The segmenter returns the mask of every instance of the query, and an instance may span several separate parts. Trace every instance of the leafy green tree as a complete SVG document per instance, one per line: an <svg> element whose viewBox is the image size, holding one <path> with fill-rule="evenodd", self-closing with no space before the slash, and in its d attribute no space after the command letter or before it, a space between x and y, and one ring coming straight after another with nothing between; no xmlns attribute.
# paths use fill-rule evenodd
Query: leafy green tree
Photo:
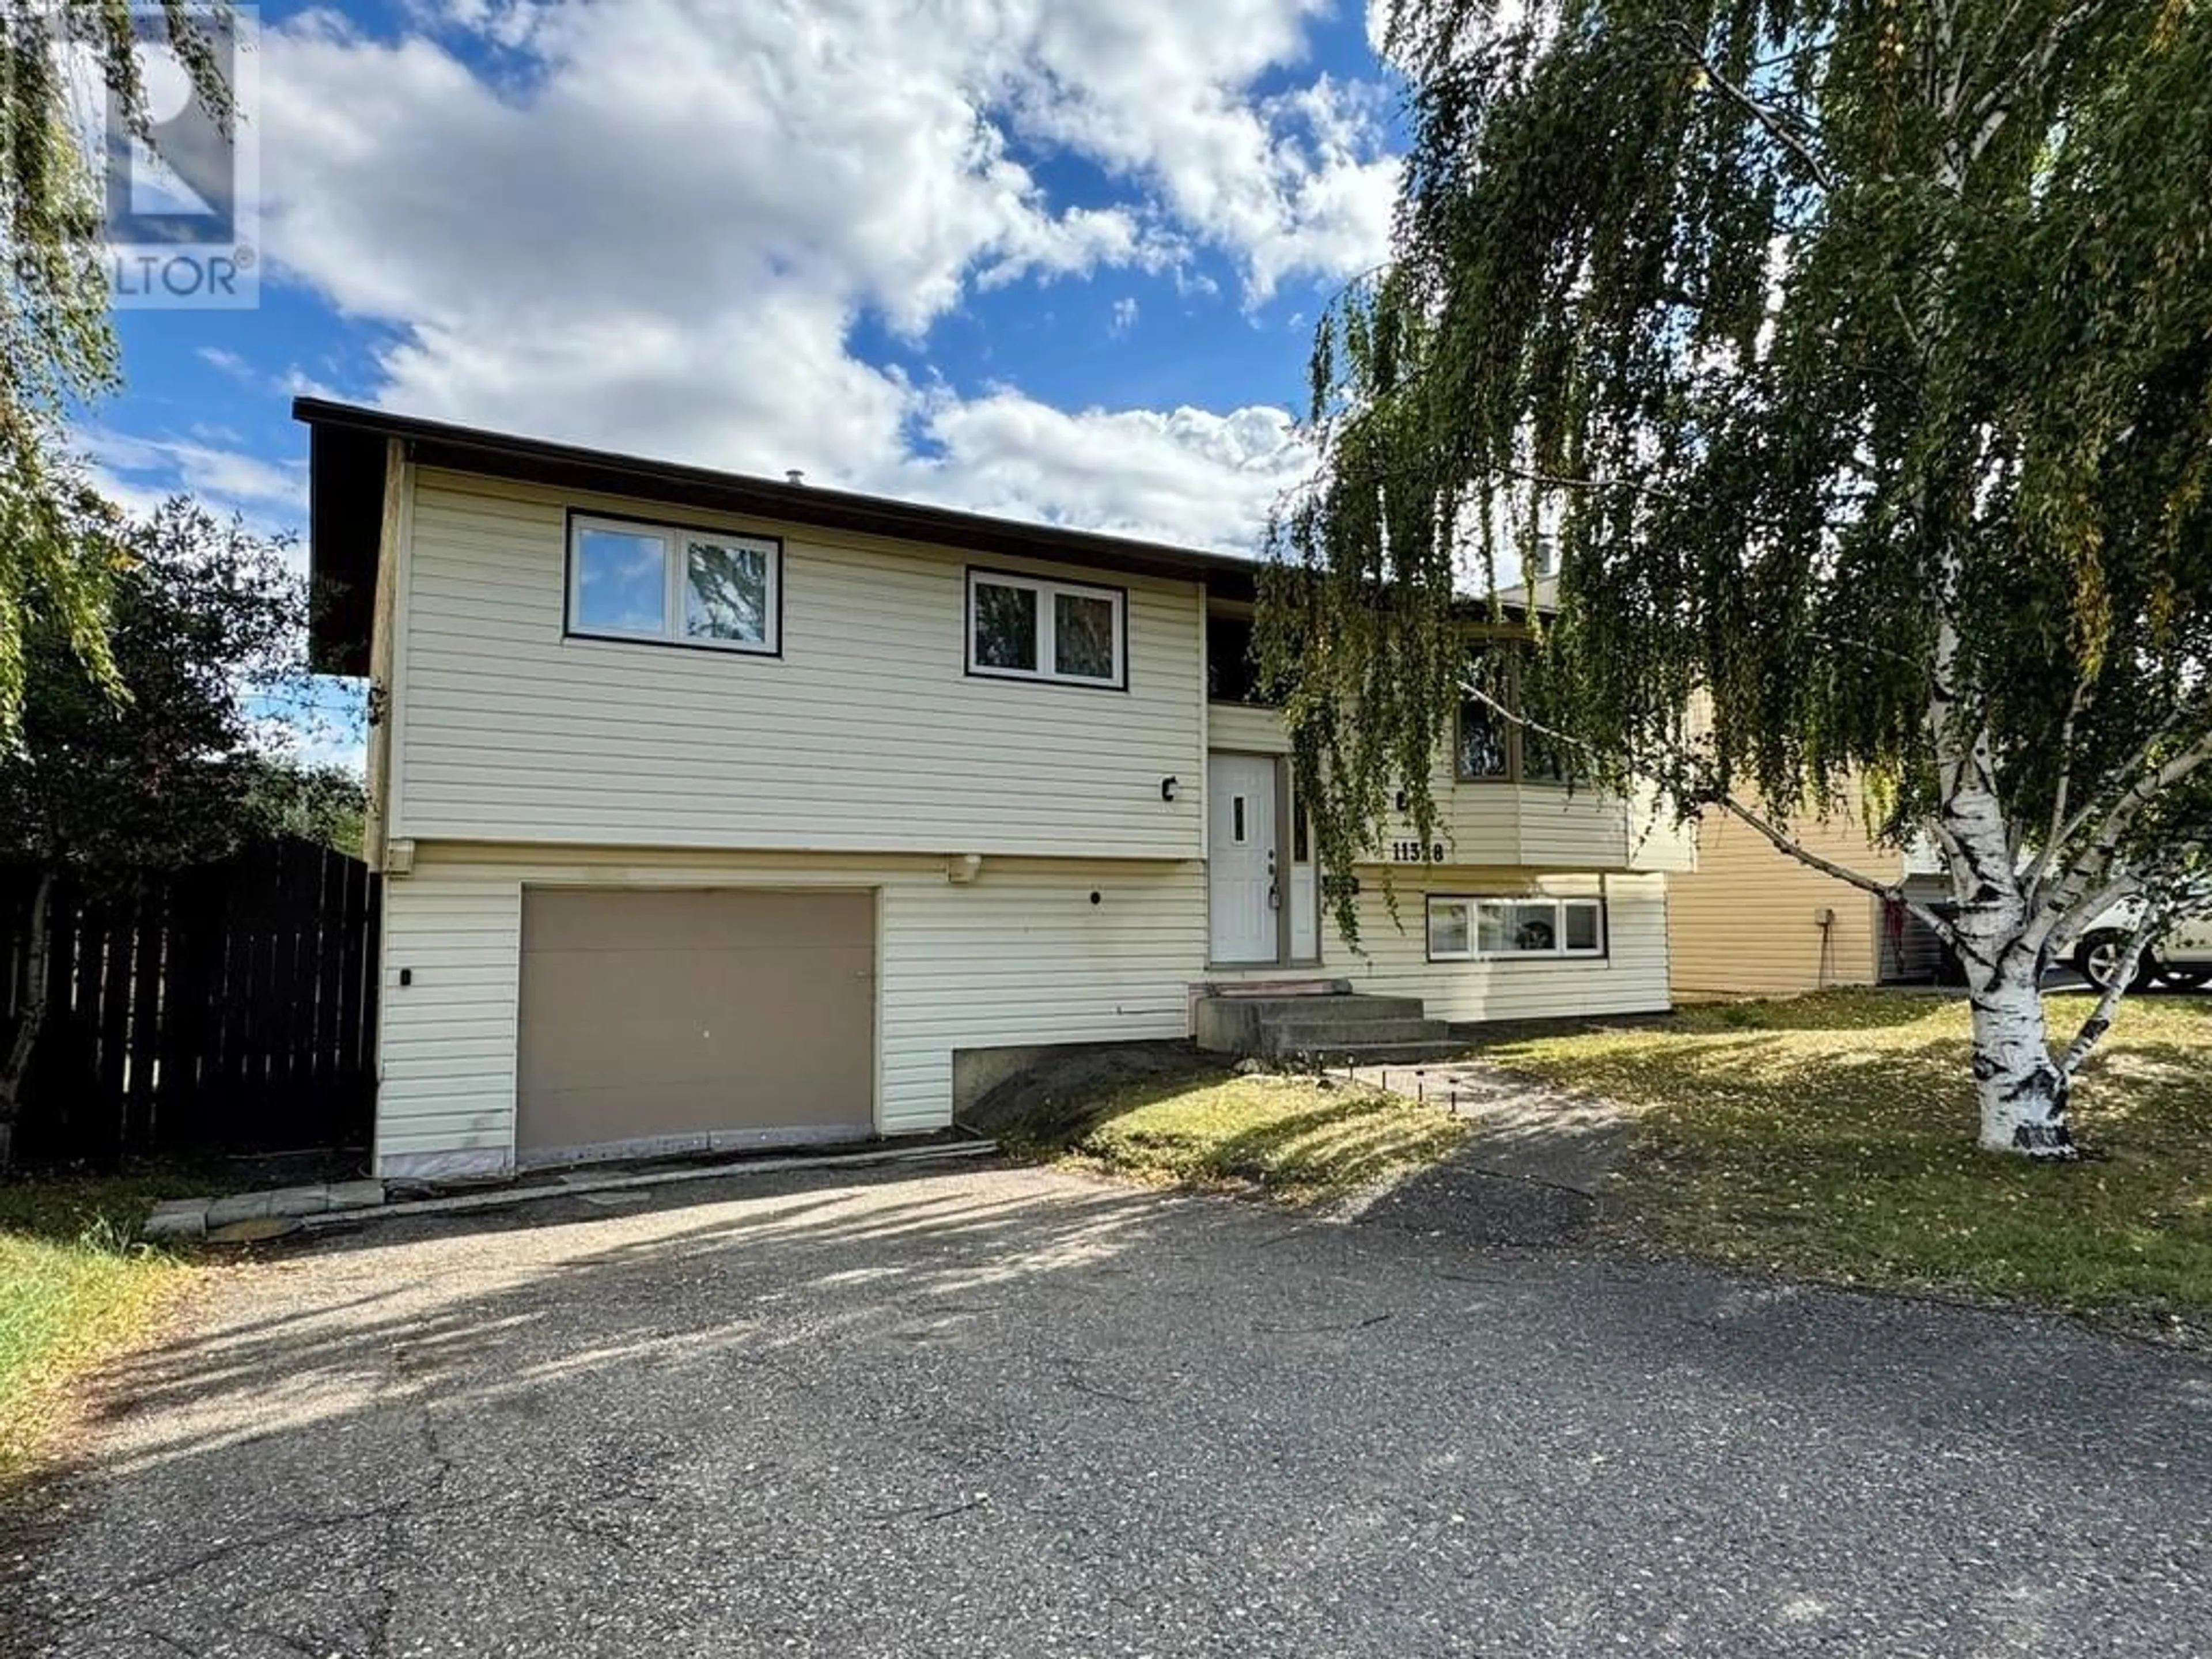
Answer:
<svg viewBox="0 0 2212 1659"><path fill-rule="evenodd" d="M285 565L282 549L184 500L171 501L143 522L102 526L74 558L103 572L109 605L112 685L84 662L65 621L34 607L25 644L25 701L16 745L0 754L0 862L35 870L26 996L0 1067L0 1168L4 1168L24 1076L41 1034L47 1005L47 912L55 882L66 872L93 889L125 889L149 872L210 861L283 821L303 792L297 779L286 787L254 746L261 728L253 705L290 687L305 673L306 585Z"/></svg>
<svg viewBox="0 0 2212 1659"><path fill-rule="evenodd" d="M1793 854L1884 898L1905 902L1894 884L1814 858L1790 827L1862 791L1890 841L1924 834L1945 855L1956 906L1922 914L1960 952L1971 988L1982 1144L2041 1157L2070 1157L2069 1085L2112 1011L2054 1048L2037 986L2044 968L2114 902L2146 892L2169 906L2187 845L2207 840L2201 786L2212 751L2212 7L2184 0L1401 0L1386 48L1410 78L1413 131L1392 262L1332 306L1315 343L1311 422L1323 466L1281 518L1260 629L1265 659L1297 680L1288 706L1298 773L1331 864L1363 858L1400 788L1425 840L1433 832L1428 764L1466 683L1462 616L1540 537L1559 549L1557 606L1532 615L1522 712L1594 786L1657 785L1684 815L1733 814Z"/></svg>
<svg viewBox="0 0 2212 1659"><path fill-rule="evenodd" d="M364 782L358 772L340 764L305 763L283 756L248 755L240 759L246 817L261 834L296 837L360 858L368 801Z"/></svg>
<svg viewBox="0 0 2212 1659"><path fill-rule="evenodd" d="M112 682L105 632L105 571L87 561L100 538L82 533L99 503L64 436L69 408L111 391L120 382L104 255L100 174L72 117L72 102L94 93L82 77L92 71L130 130L143 137L153 119L134 8L118 0L0 0L0 254L7 263L0 276L0 744L14 738L26 691L27 639L35 605L101 680ZM159 8L169 48L208 109L227 122L234 112L205 27L206 8L165 0Z"/></svg>

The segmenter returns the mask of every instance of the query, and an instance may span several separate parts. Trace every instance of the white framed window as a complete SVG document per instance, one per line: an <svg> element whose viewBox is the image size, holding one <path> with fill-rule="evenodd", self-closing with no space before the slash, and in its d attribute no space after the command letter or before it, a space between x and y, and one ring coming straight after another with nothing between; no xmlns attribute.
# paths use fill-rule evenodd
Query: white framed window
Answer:
<svg viewBox="0 0 2212 1659"><path fill-rule="evenodd" d="M1594 957L1606 954L1606 917L1602 899L1540 896L1431 896L1426 903L1427 953L1431 961Z"/></svg>
<svg viewBox="0 0 2212 1659"><path fill-rule="evenodd" d="M1042 680L1119 690L1126 688L1126 594L1122 589L1077 584L972 568L968 573L966 617L968 672L977 676Z"/></svg>
<svg viewBox="0 0 2212 1659"><path fill-rule="evenodd" d="M781 543L774 538L571 513L568 524L568 630L569 634L766 654L780 653Z"/></svg>

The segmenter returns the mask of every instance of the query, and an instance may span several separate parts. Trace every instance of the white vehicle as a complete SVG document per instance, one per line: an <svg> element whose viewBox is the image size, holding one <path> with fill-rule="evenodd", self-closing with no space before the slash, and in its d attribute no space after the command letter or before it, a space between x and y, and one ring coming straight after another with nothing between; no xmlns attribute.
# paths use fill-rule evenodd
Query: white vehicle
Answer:
<svg viewBox="0 0 2212 1659"><path fill-rule="evenodd" d="M2193 990L2212 982L2212 916L2200 916L2179 922L2152 940L2142 955L2130 989L2142 989L2155 981L2174 989ZM2140 914L2134 906L2124 905L2105 914L2082 935L2073 958L2076 969L2099 989L2106 988L2118 969Z"/></svg>

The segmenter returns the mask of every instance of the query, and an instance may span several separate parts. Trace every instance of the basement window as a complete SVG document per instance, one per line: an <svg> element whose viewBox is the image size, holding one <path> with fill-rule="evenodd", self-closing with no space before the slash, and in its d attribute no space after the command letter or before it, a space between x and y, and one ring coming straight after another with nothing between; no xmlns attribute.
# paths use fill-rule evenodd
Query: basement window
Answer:
<svg viewBox="0 0 2212 1659"><path fill-rule="evenodd" d="M1607 952L1604 901L1597 898L1553 898L1537 896L1431 896L1426 908L1428 959L1433 961L1595 957Z"/></svg>
<svg viewBox="0 0 2212 1659"><path fill-rule="evenodd" d="M774 538L572 514L569 523L568 629L573 635L770 654L780 650L781 542Z"/></svg>

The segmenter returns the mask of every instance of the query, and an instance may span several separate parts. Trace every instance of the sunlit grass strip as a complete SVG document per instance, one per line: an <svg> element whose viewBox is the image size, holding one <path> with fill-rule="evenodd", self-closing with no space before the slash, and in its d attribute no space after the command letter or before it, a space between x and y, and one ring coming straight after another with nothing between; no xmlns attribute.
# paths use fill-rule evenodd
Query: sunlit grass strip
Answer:
<svg viewBox="0 0 2212 1659"><path fill-rule="evenodd" d="M1300 1077L1261 1075L1170 1086L1149 1085L1102 1102L1078 1127L1048 1139L1026 1140L1018 1133L1007 1138L1016 1148L1149 1182L1207 1187L1255 1187L1292 1202L1310 1203L1341 1197L1389 1177L1434 1163L1452 1150L1467 1134L1467 1126L1442 1110L1370 1088Z"/></svg>
<svg viewBox="0 0 2212 1659"><path fill-rule="evenodd" d="M73 1182L0 1188L0 1492L52 1455L72 1413L75 1385L88 1370L140 1342L161 1318L191 1271L179 1259L134 1243L130 1233L144 1208L144 1194L137 1185Z"/></svg>

